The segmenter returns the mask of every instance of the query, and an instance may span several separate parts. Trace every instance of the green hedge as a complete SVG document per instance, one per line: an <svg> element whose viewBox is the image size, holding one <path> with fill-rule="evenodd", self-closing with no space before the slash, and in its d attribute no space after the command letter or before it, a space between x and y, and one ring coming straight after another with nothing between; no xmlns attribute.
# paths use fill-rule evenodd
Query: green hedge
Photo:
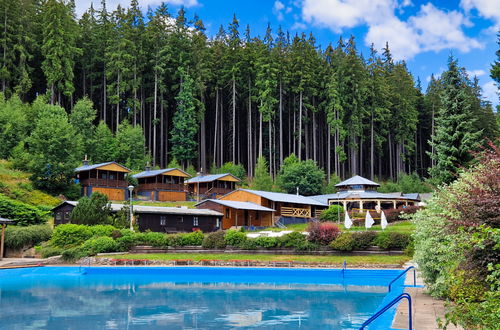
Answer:
<svg viewBox="0 0 500 330"><path fill-rule="evenodd" d="M7 226L5 234L5 247L9 248L16 249L27 247L32 247L45 241L49 240L52 234L52 230L50 226L46 225L34 225L30 226Z"/></svg>
<svg viewBox="0 0 500 330"><path fill-rule="evenodd" d="M16 221L16 225L23 226L41 224L45 222L47 213L46 211L43 211L36 207L20 201L12 199L0 193L0 215L1 217Z"/></svg>

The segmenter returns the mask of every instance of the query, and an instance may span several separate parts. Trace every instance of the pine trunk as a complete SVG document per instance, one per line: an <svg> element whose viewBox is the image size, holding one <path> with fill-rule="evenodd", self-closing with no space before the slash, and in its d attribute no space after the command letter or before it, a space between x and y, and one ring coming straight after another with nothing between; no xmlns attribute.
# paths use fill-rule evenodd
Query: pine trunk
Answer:
<svg viewBox="0 0 500 330"><path fill-rule="evenodd" d="M153 144L152 148L153 148L152 153L153 155L152 164L154 168L156 165L156 159L157 145L156 147L157 139L156 135L157 133L157 127L156 123L157 115L157 97L158 79L158 75L155 71L155 75L154 80L155 78L154 87L154 107L153 138ZM135 124L135 111L134 109L134 126ZM134 108L135 110L135 105Z"/></svg>
<svg viewBox="0 0 500 330"><path fill-rule="evenodd" d="M236 91L235 78L233 73L232 86L232 119L233 124L232 137L232 160L233 164L236 164Z"/></svg>
<svg viewBox="0 0 500 330"><path fill-rule="evenodd" d="M303 93L301 90L299 97L299 126L298 131L299 129L298 148L298 158L301 159L302 139L302 107L303 97Z"/></svg>

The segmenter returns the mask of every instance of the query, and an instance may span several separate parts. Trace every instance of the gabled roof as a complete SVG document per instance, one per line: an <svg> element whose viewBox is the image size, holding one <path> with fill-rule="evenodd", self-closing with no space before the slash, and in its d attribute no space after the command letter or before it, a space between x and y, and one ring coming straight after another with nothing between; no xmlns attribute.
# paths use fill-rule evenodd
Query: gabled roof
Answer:
<svg viewBox="0 0 500 330"><path fill-rule="evenodd" d="M176 170L181 172L185 174L187 176L185 177L190 177L190 175L184 171L178 168L166 168L168 169L149 170L138 173L134 175L133 176L133 177L138 179L139 178L153 177L158 175L163 174Z"/></svg>
<svg viewBox="0 0 500 330"><path fill-rule="evenodd" d="M216 180L218 180L227 176L231 176L235 180L229 180L232 181L236 180L238 182L242 181L230 173L225 173L223 174L219 174L203 175L194 177L186 181L186 183L197 183L212 182Z"/></svg>
<svg viewBox="0 0 500 330"><path fill-rule="evenodd" d="M406 194L403 194L403 197L408 198L406 199L419 200L420 202L421 198L421 197L419 193L410 193Z"/></svg>
<svg viewBox="0 0 500 330"><path fill-rule="evenodd" d="M90 165L84 165L74 169L75 172L89 171L90 170L97 169L110 165L114 165L118 166L122 168L128 172L130 172L130 169L114 161L110 161L112 162L108 162Z"/></svg>
<svg viewBox="0 0 500 330"><path fill-rule="evenodd" d="M307 197L300 195L282 193L263 191L254 190L246 189L237 189L239 190L254 194L275 202L282 202L298 204L313 205L323 206L327 206L327 205L309 197ZM230 193L225 196L232 194Z"/></svg>
<svg viewBox="0 0 500 330"><path fill-rule="evenodd" d="M350 178L335 185L335 187L340 187L344 186L357 185L378 186L381 186L377 183L372 181L358 175L357 175Z"/></svg>
<svg viewBox="0 0 500 330"><path fill-rule="evenodd" d="M208 209L191 209L183 207L167 207L153 206L133 205L133 209L134 213L138 213L143 214L147 213L150 214L167 214L190 215L204 215L223 216L220 212ZM123 204L113 203L110 204L111 212L117 212L127 205ZM79 205L77 201L66 201L51 209L54 211L63 205L67 204L75 206Z"/></svg>
<svg viewBox="0 0 500 330"><path fill-rule="evenodd" d="M195 206L201 205L204 203L208 202L212 202L225 206L236 209L244 210L265 211L272 212L276 210L269 208L250 202L230 201L230 200L208 199L196 204Z"/></svg>

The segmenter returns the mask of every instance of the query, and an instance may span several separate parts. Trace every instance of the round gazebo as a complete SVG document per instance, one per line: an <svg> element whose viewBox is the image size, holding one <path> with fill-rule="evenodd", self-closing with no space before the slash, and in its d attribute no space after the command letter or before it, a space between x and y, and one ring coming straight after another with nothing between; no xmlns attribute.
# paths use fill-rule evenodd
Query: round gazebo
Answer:
<svg viewBox="0 0 500 330"><path fill-rule="evenodd" d="M0 225L2 226L0 242L0 260L4 259L3 258L4 251L4 247L5 231L6 225L14 223L14 221L12 220L0 217Z"/></svg>

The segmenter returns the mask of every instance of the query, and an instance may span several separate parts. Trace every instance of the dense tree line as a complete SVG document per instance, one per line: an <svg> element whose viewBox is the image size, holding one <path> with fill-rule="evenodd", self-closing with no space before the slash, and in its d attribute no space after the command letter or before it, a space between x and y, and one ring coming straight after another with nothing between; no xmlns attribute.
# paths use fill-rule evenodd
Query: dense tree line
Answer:
<svg viewBox="0 0 500 330"><path fill-rule="evenodd" d="M0 146L1 158L14 157L21 165L23 153L29 153L37 160L38 150L46 147L41 141L54 143L54 158L73 164L86 153L94 162L116 160L136 169L142 168L148 159L155 166L165 167L174 159L193 172L221 167L227 162L244 168L250 178L267 166L270 176L277 177L285 159L293 153L300 160L310 159L324 169L327 180L357 174L372 178L396 178L402 174L415 172L422 177L428 176L428 168L438 168L430 173L439 181L450 181L441 171L453 171L467 160L465 153L485 138L494 139L499 133L491 104L483 99L477 79L469 77L454 59L450 59L449 70L438 79L433 76L425 93L403 62L394 61L388 44L379 55L373 46L366 59L357 49L354 37L321 47L312 34L292 34L279 28L274 32L269 25L263 38L252 35L250 26L240 27L236 15L227 27L221 26L216 36L209 39L200 17L188 18L183 8L173 17L165 3L143 15L137 0L132 0L128 8L108 9L104 0L98 9L91 6L80 18L75 17L73 1L49 0L2 0L0 4L0 78L6 106L16 107L19 111L0 111L0 123L11 123L0 130L4 142ZM46 163L40 157L40 169L31 164L31 170L47 174ZM461 130L466 126L466 131L449 142L450 129ZM462 149L457 156L454 146L458 143ZM60 141L49 140L56 134L60 134ZM65 172L54 167L49 173ZM258 185L269 186L268 178ZM264 157L256 170L259 157ZM15 115L26 120L14 120Z"/></svg>

